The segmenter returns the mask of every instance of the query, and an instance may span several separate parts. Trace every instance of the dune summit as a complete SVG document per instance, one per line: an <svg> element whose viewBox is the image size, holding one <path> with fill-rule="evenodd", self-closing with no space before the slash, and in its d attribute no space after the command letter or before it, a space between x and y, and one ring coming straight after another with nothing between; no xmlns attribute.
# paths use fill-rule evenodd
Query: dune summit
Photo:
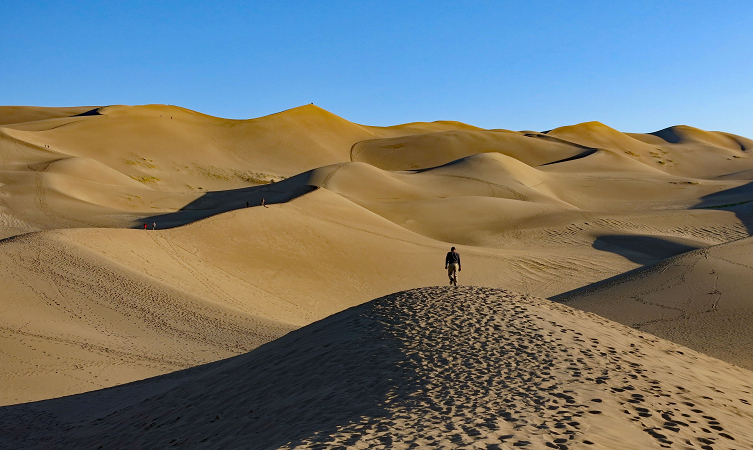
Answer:
<svg viewBox="0 0 753 450"><path fill-rule="evenodd" d="M650 133L623 133L597 121L538 131L487 130L453 121L419 122L383 127L356 124L312 104L249 120L220 119L168 104L68 108L0 107L0 392L0 446L40 448L126 447L137 441L146 449L185 445L210 448L464 446L551 448L750 448L750 354L749 250L753 212L753 141L741 136L678 125ZM458 290L434 287L448 284L443 255L456 246L464 262Z"/></svg>
<svg viewBox="0 0 753 450"><path fill-rule="evenodd" d="M2 409L0 415L6 431L4 445L31 448L166 448L176 446L195 448L309 448L313 447L392 448L429 447L634 449L639 448L748 448L752 447L753 392L751 372L584 312L541 299L495 289L462 287L417 289L380 298L305 327L242 356L173 375L99 392ZM65 413L69 410L82 411L74 418Z"/></svg>

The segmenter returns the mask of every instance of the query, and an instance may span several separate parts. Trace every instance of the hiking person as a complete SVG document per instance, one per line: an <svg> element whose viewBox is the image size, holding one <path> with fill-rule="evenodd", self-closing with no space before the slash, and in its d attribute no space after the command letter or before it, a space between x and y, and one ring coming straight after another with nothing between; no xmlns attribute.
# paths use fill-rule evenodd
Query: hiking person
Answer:
<svg viewBox="0 0 753 450"><path fill-rule="evenodd" d="M460 260L460 255L455 251L455 247L453 246L446 256L445 267L448 271L449 281L450 279L450 285L454 285L457 286L457 272L462 271Z"/></svg>
<svg viewBox="0 0 753 450"><path fill-rule="evenodd" d="M156 222L153 222L153 226L152 230L156 230Z"/></svg>
<svg viewBox="0 0 753 450"><path fill-rule="evenodd" d="M147 230L147 223L144 223L144 230Z"/></svg>

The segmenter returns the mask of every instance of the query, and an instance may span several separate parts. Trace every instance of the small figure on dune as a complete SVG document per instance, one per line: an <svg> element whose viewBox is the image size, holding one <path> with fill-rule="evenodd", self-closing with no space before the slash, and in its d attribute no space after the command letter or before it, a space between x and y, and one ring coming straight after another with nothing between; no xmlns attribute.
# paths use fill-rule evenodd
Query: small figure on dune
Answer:
<svg viewBox="0 0 753 450"><path fill-rule="evenodd" d="M156 230L156 222L153 222L153 230Z"/></svg>
<svg viewBox="0 0 753 450"><path fill-rule="evenodd" d="M447 269L450 282L450 285L454 285L457 286L457 280L458 272L462 270L460 260L460 255L455 251L455 247L452 247L450 252L447 253L446 258L445 269Z"/></svg>
<svg viewBox="0 0 753 450"><path fill-rule="evenodd" d="M147 230L147 223L144 223L144 230Z"/></svg>
<svg viewBox="0 0 753 450"><path fill-rule="evenodd" d="M250 207L250 206L249 202L246 202L246 207Z"/></svg>
<svg viewBox="0 0 753 450"><path fill-rule="evenodd" d="M266 208L267 208L267 205L265 204L265 200L266 199L262 198L261 205L262 206Z"/></svg>

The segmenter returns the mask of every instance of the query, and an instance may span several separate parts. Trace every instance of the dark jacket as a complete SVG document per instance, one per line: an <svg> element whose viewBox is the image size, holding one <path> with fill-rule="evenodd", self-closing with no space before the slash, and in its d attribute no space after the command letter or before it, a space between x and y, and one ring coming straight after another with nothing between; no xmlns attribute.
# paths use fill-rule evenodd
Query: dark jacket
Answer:
<svg viewBox="0 0 753 450"><path fill-rule="evenodd" d="M446 265L452 264L456 263L460 265L460 256L456 251L452 251L447 253L446 258Z"/></svg>

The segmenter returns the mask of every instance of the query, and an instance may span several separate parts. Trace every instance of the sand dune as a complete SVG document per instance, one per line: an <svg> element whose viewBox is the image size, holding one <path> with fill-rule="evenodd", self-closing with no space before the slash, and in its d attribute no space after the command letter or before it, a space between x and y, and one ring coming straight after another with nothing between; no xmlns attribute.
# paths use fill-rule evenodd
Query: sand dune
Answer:
<svg viewBox="0 0 753 450"><path fill-rule="evenodd" d="M735 151L738 150L746 151L753 148L753 143L750 139L722 132L711 132L684 125L679 125L666 128L652 133L644 134L629 134L635 138L650 143L658 143L659 141L650 137L651 135L659 138L667 143L674 144L682 144L697 143L724 148Z"/></svg>
<svg viewBox="0 0 753 450"><path fill-rule="evenodd" d="M4 134L24 145L57 152L63 157L74 156L92 158L158 189L194 188L213 189L262 184L328 164L349 161L351 145L359 141L376 137L421 133L426 129L452 129L466 126L449 122L430 124L418 123L386 128L361 126L348 121L313 105L307 105L256 119L244 120L221 119L179 107L163 105L109 106L92 110L88 115L49 119L11 125L2 129Z"/></svg>
<svg viewBox="0 0 753 450"><path fill-rule="evenodd" d="M84 113L95 108L93 107L44 107L22 106L0 106L0 125L15 124L64 117L69 117Z"/></svg>
<svg viewBox="0 0 753 450"><path fill-rule="evenodd" d="M753 237L682 254L646 268L640 268L581 289L559 295L553 299L648 332L748 369L753 369L753 332L749 325L753 319L753 300L750 295L751 276L753 272Z"/></svg>
<svg viewBox="0 0 753 450"><path fill-rule="evenodd" d="M463 444L581 448L588 439L594 448L677 447L743 448L751 444L745 428L750 388L740 381L750 374L696 351L751 369L753 364L739 343L750 343L746 251L753 221L751 140L680 125L649 134L622 133L596 121L539 131L485 130L450 120L377 127L355 124L311 104L251 120L227 120L168 105L78 108L5 107L0 109L0 352L0 405L46 400L40 404L0 408L6 423L35 423L41 416L56 418L52 429L6 426L0 433L0 445L44 447L48 436L58 447L86 447L111 434L115 447L129 445L133 427L140 427L145 448L183 443L220 449L257 441L268 447L401 445L451 447ZM523 296L484 289L410 291L328 317L394 291L447 284L442 258L452 244L463 254L462 284L521 291ZM527 296L551 297L639 329L634 332L601 318ZM353 328L350 317L365 317L378 328ZM117 389L83 393L164 374L168 375ZM332 366L315 366L332 356ZM321 403L333 414L321 416Z"/></svg>
<svg viewBox="0 0 753 450"><path fill-rule="evenodd" d="M618 154L627 156L646 165L675 175L704 178L710 178L736 171L740 164L735 160L748 158L746 151L751 148L749 139L725 133L709 132L685 126L672 127L649 134L622 133L598 122L589 122L570 126L561 127L547 132L548 135L586 146L614 151Z"/></svg>
<svg viewBox="0 0 753 450"><path fill-rule="evenodd" d="M216 118L178 107L163 105L111 106L87 110L86 115L80 115L80 108L56 109L14 114L11 106L6 116L28 121L0 127L0 175L11 190L15 184L28 192L16 193L5 201L14 219L30 225L22 230L88 226L131 227L139 223L133 217L179 209L210 191L237 189L267 184L312 169L330 164L350 161L350 148L357 141L382 136L394 136L432 131L472 127L454 122L417 123L385 128L357 125L313 105L309 105L252 120L232 120ZM123 190L124 178L130 178L143 186ZM58 209L49 197L58 197L64 204ZM76 216L78 221L63 217L49 217L52 210L55 216ZM26 198L29 193L37 196L35 203ZM81 200L74 204L62 196ZM65 112L78 114L63 118ZM51 170L64 177L51 176ZM78 181L84 171L89 175ZM96 161L104 166L91 167ZM13 235L12 230L0 235ZM27 187L36 184L36 191Z"/></svg>
<svg viewBox="0 0 753 450"><path fill-rule="evenodd" d="M589 314L540 299L499 290L461 287L413 290L384 297L317 322L243 356L169 376L89 394L1 409L0 413L6 432L2 437L4 445L31 448L162 448L181 445L193 448L310 448L314 447L387 448L430 447L635 449L640 448L748 448L753 445L751 372Z"/></svg>
<svg viewBox="0 0 753 450"><path fill-rule="evenodd" d="M460 158L477 154L493 152L511 156L529 165L540 165L576 156L589 149L566 142L548 139L538 139L529 135L506 130L454 130L399 137L365 140L357 143L352 147L351 157L352 161L362 161L386 170L398 170L421 169L439 166Z"/></svg>
<svg viewBox="0 0 753 450"><path fill-rule="evenodd" d="M0 278L14 297L3 302L0 320L7 346L18 346L17 357L5 365L5 385L0 402L6 404L58 396L118 384L244 352L281 334L373 298L410 287L444 284L447 279L441 265L449 244L411 232L324 188L292 201L263 208L243 208L169 230L69 229L21 236L0 242ZM460 277L463 283L510 286L541 295L552 295L633 268L635 264L614 253L573 248L567 253L525 249L496 249L460 245L465 270ZM155 309L155 301L164 302L165 312ZM110 371L114 365L128 370Z"/></svg>

